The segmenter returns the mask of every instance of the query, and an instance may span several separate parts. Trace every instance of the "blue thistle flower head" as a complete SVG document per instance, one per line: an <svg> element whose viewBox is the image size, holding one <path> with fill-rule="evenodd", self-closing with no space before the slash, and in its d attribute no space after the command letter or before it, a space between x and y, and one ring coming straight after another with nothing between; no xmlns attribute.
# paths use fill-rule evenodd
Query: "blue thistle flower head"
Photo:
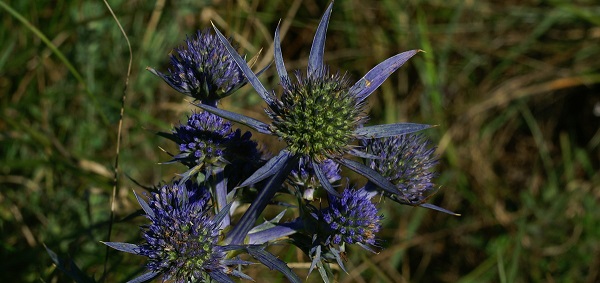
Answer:
<svg viewBox="0 0 600 283"><path fill-rule="evenodd" d="M203 170L210 174L213 169L229 166L235 167L237 175L247 171L253 171L255 166L260 163L262 153L258 150L257 145L251 138L252 136L250 132L242 133L241 129L232 130L231 123L226 121L219 116L206 112L192 114L188 119L186 123L175 127L172 133L163 135L173 140L178 144L180 153L174 156L173 161L180 162L192 169L184 175L184 181L190 176Z"/></svg>
<svg viewBox="0 0 600 283"><path fill-rule="evenodd" d="M202 31L198 31L195 37L187 38L184 46L177 48L170 54L171 68L169 68L169 74L164 74L151 68L148 68L152 73L160 77L172 87L176 90L182 93L208 104L216 105L216 101L231 94L246 83L245 77L224 46L208 29Z"/></svg>
<svg viewBox="0 0 600 283"><path fill-rule="evenodd" d="M334 244L339 245L344 243L351 244L359 244L364 247L372 246L376 244L375 235L380 230L382 216L377 214L379 209L372 203L370 194L364 190L345 189L342 194L342 198L334 197L330 198L329 207L323 210L321 218L327 225L331 234L328 241Z"/></svg>
<svg viewBox="0 0 600 283"><path fill-rule="evenodd" d="M137 196L139 202L151 223L142 227L142 232L145 242L139 245L109 242L105 244L119 250L148 257L149 261L146 265L149 272L139 277L136 282L141 282L162 275L163 281L182 282L209 282L209 277L223 283L222 278L232 275L245 278L250 278L237 270L232 266L248 263L243 261L226 259L227 247L218 245L220 231L219 227L224 213L212 217L209 204L210 194L207 188L195 184L191 182L169 184L162 187L150 197L149 203Z"/></svg>
<svg viewBox="0 0 600 283"><path fill-rule="evenodd" d="M143 238L147 241L140 246L139 254L149 257L147 265L149 270L165 273L165 279L171 279L178 281L197 280L204 277L203 274L208 270L221 270L220 262L224 257L224 253L217 244L219 232L218 225L210 217L208 202L209 194L204 188L194 187L194 199L190 198L189 192L186 185L175 185L161 187L159 193L154 194L149 204L155 215L147 215L153 223L143 228Z"/></svg>
<svg viewBox="0 0 600 283"><path fill-rule="evenodd" d="M428 139L421 135L408 134L399 136L379 139L365 140L363 142L368 152L381 157L381 159L373 159L368 162L370 167L379 172L396 186L397 193L388 195L393 199L402 203L415 205L423 203L436 189L432 181L436 174L432 169L438 162L438 158L434 155L435 147L431 147Z"/></svg>
<svg viewBox="0 0 600 283"><path fill-rule="evenodd" d="M231 136L231 124L220 117L207 112L193 113L188 119L186 123L174 128L173 133L179 147L180 154L173 158L191 167L202 164L224 167L225 163L225 147Z"/></svg>

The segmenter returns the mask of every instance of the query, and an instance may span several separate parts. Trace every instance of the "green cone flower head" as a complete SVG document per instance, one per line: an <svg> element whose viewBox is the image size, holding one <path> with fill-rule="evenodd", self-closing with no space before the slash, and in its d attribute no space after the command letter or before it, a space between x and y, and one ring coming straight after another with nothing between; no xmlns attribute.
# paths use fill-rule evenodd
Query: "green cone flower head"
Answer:
<svg viewBox="0 0 600 283"><path fill-rule="evenodd" d="M314 161L321 162L330 157L339 156L348 151L350 143L354 140L353 132L361 123L364 119L364 104L358 100L357 96L349 91L351 85L345 76L337 74L329 74L327 70L322 70L319 75L305 76L300 72L296 72L296 82L282 81L284 91L280 100L267 112L272 120L271 128L274 134L286 142L291 153L308 157Z"/></svg>

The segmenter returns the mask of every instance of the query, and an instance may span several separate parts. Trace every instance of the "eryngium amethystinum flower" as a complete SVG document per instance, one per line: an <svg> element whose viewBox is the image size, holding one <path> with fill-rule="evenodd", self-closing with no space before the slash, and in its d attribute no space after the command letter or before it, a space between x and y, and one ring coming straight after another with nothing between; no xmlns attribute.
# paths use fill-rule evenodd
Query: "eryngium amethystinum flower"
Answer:
<svg viewBox="0 0 600 283"><path fill-rule="evenodd" d="M327 159L341 156L349 151L351 143L355 137L353 131L364 122L364 103L353 93L349 91L351 85L347 77L337 74L330 74L323 66L313 72L306 75L298 71L294 73L297 79L293 82L282 77L283 92L281 99L272 104L267 113L272 120L270 128L273 133L288 144L287 149L294 155L298 155L320 163Z"/></svg>
<svg viewBox="0 0 600 283"><path fill-rule="evenodd" d="M223 215L211 217L211 208L208 204L210 197L208 189L196 185L191 182L185 184L176 183L163 186L157 193L153 193L148 203L136 195L138 200L151 224L142 226L142 231L145 242L139 245L110 242L104 244L116 249L148 257L147 267L149 272L131 281L142 282L162 275L163 281L178 282L208 282L210 277L219 282L231 282L225 279L229 274L247 279L250 278L233 267L239 264L248 264L240 260L230 260L225 258L226 249L218 244L220 230L219 225Z"/></svg>
<svg viewBox="0 0 600 283"><path fill-rule="evenodd" d="M169 55L171 60L171 68L169 68L169 74L164 74L151 68L148 68L152 73L160 77L173 88L182 93L208 104L215 105L216 101L231 94L245 84L246 80L240 69L232 59L227 50L219 40L208 30L202 31L198 31L195 37L187 38L185 42L185 47L181 46L177 48Z"/></svg>
<svg viewBox="0 0 600 283"><path fill-rule="evenodd" d="M225 147L231 136L231 124L220 117L207 112L193 113L188 119L186 123L174 128L173 134L177 139L176 141L179 147L180 154L176 155L174 159L190 167L200 164L205 164L214 166L223 167L226 163L224 156Z"/></svg>
<svg viewBox="0 0 600 283"><path fill-rule="evenodd" d="M322 211L322 219L327 225L331 234L327 241L338 245L343 243L352 244L357 244L368 247L376 244L375 237L376 233L380 230L382 216L378 215L378 211L375 205L371 201L371 197L369 193L362 189L357 190L351 189L345 189L342 194L342 198L334 197L330 197L329 207Z"/></svg>
<svg viewBox="0 0 600 283"><path fill-rule="evenodd" d="M183 182L192 175L201 171L210 174L213 169L224 168L229 165L237 169L234 173L238 175L247 170L253 171L255 166L260 162L261 154L257 147L257 143L251 140L251 132L242 133L240 129L233 131L230 123L218 116L207 112L193 113L188 119L186 123L175 127L172 134L160 133L164 136L174 141L178 144L180 153L174 156L172 162L180 162L192 169L183 175Z"/></svg>
<svg viewBox="0 0 600 283"><path fill-rule="evenodd" d="M362 126L366 118L364 105L367 97L372 93L396 70L419 51L413 50L398 54L377 65L355 84L350 84L345 75L330 74L328 67L324 66L323 60L326 32L333 4L332 2L322 17L313 41L309 56L306 74L296 71L296 80L292 81L288 76L282 56L278 27L275 33L274 46L275 65L283 88L281 98L266 89L220 31L215 27L217 36L225 46L250 83L268 105L267 111L272 121L268 124L243 115L206 105L196 105L205 110L250 127L259 132L276 136L287 143L287 147L263 166L240 186L253 184L266 178L272 177L268 183L260 192L256 200L231 233L234 243L241 242L266 204L280 188L281 184L300 159L306 159L310 161L323 188L331 194L339 196L338 192L331 185L318 165L326 160L330 159L364 176L384 191L395 192L395 186L375 171L361 163L345 158L346 154L364 157L369 155L356 149L353 143L356 139L388 137L418 131L431 127L426 125L406 123L370 126Z"/></svg>
<svg viewBox="0 0 600 283"><path fill-rule="evenodd" d="M389 197L401 203L415 205L423 203L436 189L432 181L436 174L432 169L438 162L438 158L434 155L435 147L431 147L429 142L424 136L420 135L409 134L400 136L378 139L366 140L363 142L368 152L374 155L382 157L381 159L373 159L368 161L370 167L379 172L396 186L397 194L389 195Z"/></svg>

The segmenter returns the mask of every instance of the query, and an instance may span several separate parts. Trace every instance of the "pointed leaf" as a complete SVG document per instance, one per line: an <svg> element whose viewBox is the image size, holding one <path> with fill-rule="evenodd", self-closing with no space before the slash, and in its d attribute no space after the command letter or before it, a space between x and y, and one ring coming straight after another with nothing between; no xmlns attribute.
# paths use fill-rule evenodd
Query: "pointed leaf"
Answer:
<svg viewBox="0 0 600 283"><path fill-rule="evenodd" d="M370 139L379 138L402 135L416 132L433 127L431 125L411 123L396 123L394 124L386 124L370 126L359 128L354 131L354 135L364 138Z"/></svg>
<svg viewBox="0 0 600 283"><path fill-rule="evenodd" d="M233 93L239 89L244 86L248 83L248 80L247 79L240 83L238 84L233 88L226 93L230 93L229 94ZM259 76L272 65L271 64L270 62L269 64L259 71L256 74L257 78ZM252 58L250 62L248 62L248 65L251 66L256 62L252 62L252 60L256 60L259 54L256 55L256 56ZM204 102L203 102L203 104L208 104ZM216 106L211 104L210 104L212 106Z"/></svg>
<svg viewBox="0 0 600 283"><path fill-rule="evenodd" d="M215 271L214 270L208 272L210 277L215 281L219 283L235 283L228 275L223 272L219 270Z"/></svg>
<svg viewBox="0 0 600 283"><path fill-rule="evenodd" d="M399 197L403 197L401 194L393 184L379 173L378 172L363 164L349 159L340 158L335 161L345 166L355 172L365 177L375 185L379 188L388 193L392 195L399 195Z"/></svg>
<svg viewBox="0 0 600 283"><path fill-rule="evenodd" d="M262 122L258 120L233 112L203 104L192 104L206 111L223 118L234 122L242 124L251 128L261 133L266 134L273 134L269 129L269 125Z"/></svg>
<svg viewBox="0 0 600 283"><path fill-rule="evenodd" d="M183 94L190 96L191 92L188 90L183 89L171 83L171 80L170 80L163 74L150 67L146 67L146 70L150 71L153 74L159 77L164 80L167 84L177 91Z"/></svg>
<svg viewBox="0 0 600 283"><path fill-rule="evenodd" d="M270 220L266 220L262 223L256 226L248 232L251 233L255 233L263 231L276 226L285 214L287 210L283 210L276 216L272 219Z"/></svg>
<svg viewBox="0 0 600 283"><path fill-rule="evenodd" d="M391 57L379 64L372 69L354 85L350 88L350 92L356 94L360 101L364 100L376 89L394 72L403 65L403 64L420 51L421 50L410 50Z"/></svg>
<svg viewBox="0 0 600 283"><path fill-rule="evenodd" d="M260 189L256 198L249 207L239 221L233 228L224 242L231 244L239 244L243 243L249 231L251 230L259 216L261 214L273 197L281 187L286 178L294 167L298 166L298 157L293 156L291 157L286 157L286 160L280 170L275 173L268 181L262 189Z"/></svg>
<svg viewBox="0 0 600 283"><path fill-rule="evenodd" d="M197 176L200 177L204 174L200 173L202 167L201 165L197 165L191 168L187 171L182 174L177 174L181 177L179 181L180 183L184 183L195 175L199 175Z"/></svg>
<svg viewBox="0 0 600 283"><path fill-rule="evenodd" d="M273 175L284 166L284 165L291 156L290 152L286 150L282 150L277 156L273 157L264 165L256 171L247 179L241 184L237 187L243 187L251 185L261 181Z"/></svg>
<svg viewBox="0 0 600 283"><path fill-rule="evenodd" d="M248 244L263 244L272 241L295 234L300 230L301 225L293 222L291 223L285 223L277 225L273 225L273 227L266 229L262 229L258 231L248 234Z"/></svg>
<svg viewBox="0 0 600 283"><path fill-rule="evenodd" d="M280 24L278 23L275 33L274 42L274 58L277 71L281 81L282 85L284 85L289 82L289 80L283 59L281 48L280 37Z"/></svg>
<svg viewBox="0 0 600 283"><path fill-rule="evenodd" d="M351 155L362 158L368 159L372 159L381 160L385 158L380 156L375 155L365 152L355 149L351 149L348 153Z"/></svg>
<svg viewBox="0 0 600 283"><path fill-rule="evenodd" d="M321 168L319 164L319 163L313 161L312 164L313 169L319 181L325 190L331 194L339 198L342 196L333 188L326 175Z"/></svg>
<svg viewBox="0 0 600 283"><path fill-rule="evenodd" d="M251 68L257 63L260 56L263 50L262 47L247 63L247 65ZM246 55L245 54L243 58L244 60L246 59ZM258 77L258 72L257 75Z"/></svg>
<svg viewBox="0 0 600 283"><path fill-rule="evenodd" d="M425 203L418 205L421 207L427 208L441 212L456 216L461 216L461 214L456 213L435 205L427 203Z"/></svg>
<svg viewBox="0 0 600 283"><path fill-rule="evenodd" d="M285 262L279 259L270 253L266 251L261 247L257 246L248 246L248 253L270 269L274 269L280 272L291 282L295 282L299 283L302 282L298 276L289 268Z"/></svg>
<svg viewBox="0 0 600 283"><path fill-rule="evenodd" d="M324 283L331 283L330 277L333 277L333 274L332 274L328 263L324 263L323 261L319 261L318 263L317 261L317 267L320 275Z"/></svg>
<svg viewBox="0 0 600 283"><path fill-rule="evenodd" d="M364 249L371 252L375 254L379 254L370 247L369 246L359 242L357 243L355 244L357 244Z"/></svg>
<svg viewBox="0 0 600 283"><path fill-rule="evenodd" d="M69 276L74 282L79 283L92 283L96 281L87 275L71 260L65 260L59 257L55 252L50 249L44 244L44 247L51 259L55 263L56 267Z"/></svg>
<svg viewBox="0 0 600 283"><path fill-rule="evenodd" d="M229 212L232 205L232 203L229 203L219 211L219 212L213 219L214 222L219 223L228 215L229 215Z"/></svg>
<svg viewBox="0 0 600 283"><path fill-rule="evenodd" d="M265 71L270 68L272 63L270 63L262 69L256 73L257 78L259 76Z"/></svg>
<svg viewBox="0 0 600 283"><path fill-rule="evenodd" d="M323 63L324 51L326 36L326 32L330 16L332 10L333 2L332 2L327 9L322 18L320 22L314 37L309 56L308 68L307 73L308 76L320 76L323 69Z"/></svg>
<svg viewBox="0 0 600 283"><path fill-rule="evenodd" d="M338 265L344 272L348 274L348 273L343 263L343 261L340 254L342 252L334 248L333 249L332 247L331 252L334 256Z"/></svg>
<svg viewBox="0 0 600 283"><path fill-rule="evenodd" d="M311 265L310 265L307 277L311 274L314 269L317 265L317 264L321 262L321 247L319 244L318 246L311 248L309 257L310 256L312 258ZM325 280L325 276L323 279Z"/></svg>
<svg viewBox="0 0 600 283"><path fill-rule="evenodd" d="M151 218L155 218L155 215L153 211L150 207L146 202L146 201L141 198L134 190L133 192L138 202L146 214L148 216Z"/></svg>
<svg viewBox="0 0 600 283"><path fill-rule="evenodd" d="M235 269L231 271L233 273L230 273L234 276L244 279L249 280L254 282L254 279L246 274L237 269ZM248 263L236 263L239 264L253 264L250 262ZM241 260L240 262L242 262Z"/></svg>
<svg viewBox="0 0 600 283"><path fill-rule="evenodd" d="M245 61L231 45L230 43L217 28L213 23L213 27L217 36L226 48L232 58L236 63L242 71L249 82L263 99L269 106L274 104L273 97L262 84L258 78L250 68Z"/></svg>
<svg viewBox="0 0 600 283"><path fill-rule="evenodd" d="M157 132L156 135L163 137L172 141L177 142L180 140L177 136L172 133L162 132Z"/></svg>
<svg viewBox="0 0 600 283"><path fill-rule="evenodd" d="M139 246L134 244L129 243L115 242L104 242L100 242L112 248L120 251L138 255L139 253Z"/></svg>
<svg viewBox="0 0 600 283"><path fill-rule="evenodd" d="M233 265L250 265L255 264L254 262L243 260L239 258L235 257L237 258L227 259L222 259L221 262L224 265L230 266Z"/></svg>
<svg viewBox="0 0 600 283"><path fill-rule="evenodd" d="M161 274L158 272L151 271L151 272L146 273L127 282L128 283L137 283L146 282L151 280L159 276Z"/></svg>

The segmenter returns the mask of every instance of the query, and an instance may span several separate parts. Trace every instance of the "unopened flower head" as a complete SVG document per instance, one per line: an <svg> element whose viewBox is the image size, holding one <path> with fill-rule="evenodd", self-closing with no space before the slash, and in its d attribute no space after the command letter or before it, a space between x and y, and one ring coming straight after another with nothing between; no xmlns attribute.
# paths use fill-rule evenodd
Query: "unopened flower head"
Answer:
<svg viewBox="0 0 600 283"><path fill-rule="evenodd" d="M170 54L171 62L171 67L168 74L163 74L149 67L149 70L161 78L176 90L203 102L208 104L215 105L216 101L224 97L229 95L246 83L244 76L223 45L208 29L204 31L198 31L196 36L192 38L188 38L185 45L176 49Z"/></svg>
<svg viewBox="0 0 600 283"><path fill-rule="evenodd" d="M267 112L272 120L271 128L274 134L286 142L290 151L294 154L302 155L317 161L323 161L329 157L335 157L343 155L349 149L349 145L354 139L353 131L359 126L364 119L364 103L361 103L355 93L350 92L350 83L346 77L338 74L330 74L325 70L320 70L317 74L305 75L300 72L296 72L296 82L291 82L287 80L282 81L284 91L280 100L271 107Z"/></svg>
<svg viewBox="0 0 600 283"><path fill-rule="evenodd" d="M369 153L383 158L370 160L369 165L374 169L390 180L397 188L399 196L405 199L398 199L402 202L408 201L408 204L421 204L435 189L432 180L436 175L431 169L439 162L434 154L435 147L430 147L429 142L426 138L421 135L406 134L400 136L369 140L365 140L364 143Z"/></svg>
<svg viewBox="0 0 600 283"><path fill-rule="evenodd" d="M375 236L380 229L382 216L378 215L378 211L375 205L371 201L369 193L363 190L345 189L341 198L331 197L329 205L322 213L322 217L330 230L331 234L329 239L331 243L336 244L346 243L351 244L357 243L367 246L376 245Z"/></svg>

